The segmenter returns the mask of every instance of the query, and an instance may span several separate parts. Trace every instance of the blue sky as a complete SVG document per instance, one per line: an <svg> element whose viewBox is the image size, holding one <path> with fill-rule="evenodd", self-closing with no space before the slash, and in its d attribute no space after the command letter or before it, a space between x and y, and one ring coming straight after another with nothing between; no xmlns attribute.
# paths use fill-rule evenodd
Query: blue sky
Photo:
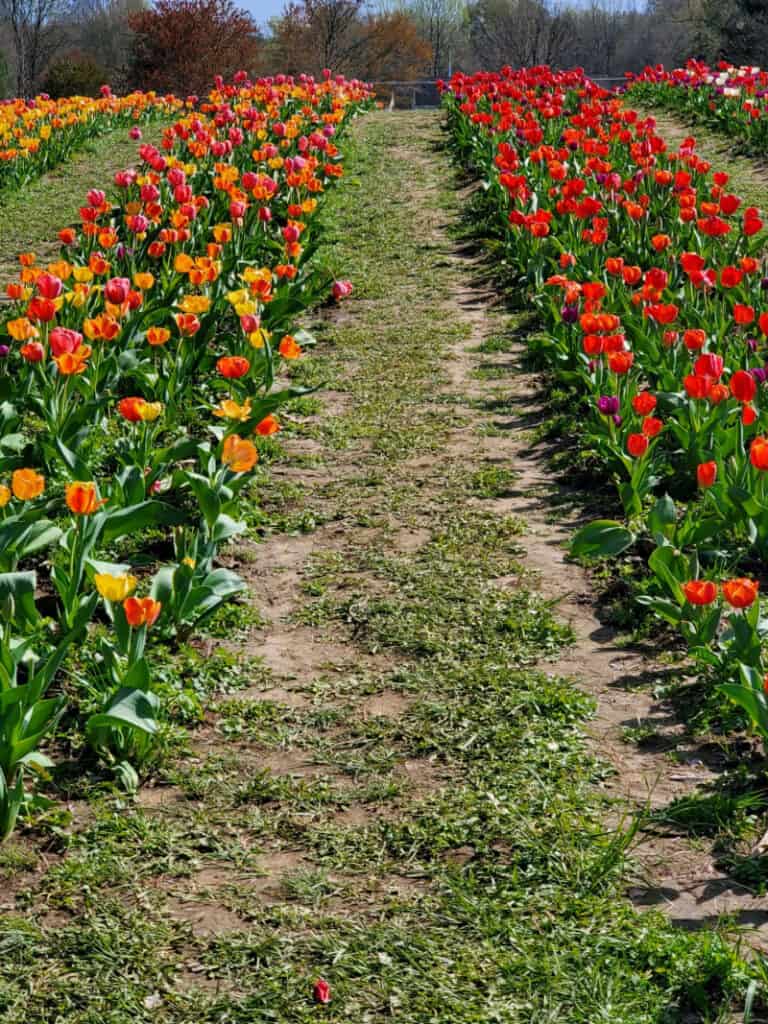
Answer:
<svg viewBox="0 0 768 1024"><path fill-rule="evenodd" d="M251 12L257 22L264 24L271 17L280 13L284 5L284 0L240 0L240 5L244 8Z"/></svg>

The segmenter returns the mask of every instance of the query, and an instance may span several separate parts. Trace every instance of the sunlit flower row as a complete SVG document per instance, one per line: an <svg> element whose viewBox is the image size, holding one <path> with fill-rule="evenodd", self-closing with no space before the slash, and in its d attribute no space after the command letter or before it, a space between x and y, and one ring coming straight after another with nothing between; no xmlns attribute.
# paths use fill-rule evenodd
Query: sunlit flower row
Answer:
<svg viewBox="0 0 768 1024"><path fill-rule="evenodd" d="M761 211L742 202L725 171L713 172L690 136L674 149L658 134L653 117L641 117L627 102L597 87L579 71L558 73L536 68L472 76L456 75L443 91L457 151L486 181L478 200L495 217L512 267L545 329L530 342L553 375L583 403L574 438L597 471L614 480L627 522L601 520L578 532L574 553L595 557L620 553L642 536L652 550L647 566L656 582L644 600L664 620L676 625L707 672L714 671L728 696L745 708L757 727L768 737L768 709L763 682L766 671L755 559L768 555L768 284L762 254L764 227Z"/></svg>
<svg viewBox="0 0 768 1024"><path fill-rule="evenodd" d="M242 73L231 86L219 81L209 97L166 129L160 146L140 145L137 166L117 172L111 192L92 188L80 209L80 225L60 229L60 258L43 265L31 251L20 254L18 277L7 285L9 303L0 358L0 550L0 600L6 598L0 657L10 657L20 639L60 658L73 641L98 635L99 691L83 709L82 732L91 750L106 762L138 767L146 761L164 717L145 653L148 630L168 640L185 636L245 586L239 576L216 563L220 546L245 532L239 496L260 456L258 447L282 428L277 410L305 390L292 385L290 368L314 339L296 328L296 316L316 302L343 300L353 288L310 259L320 238L315 219L324 191L344 173L337 141L350 120L371 98L367 86L340 78L285 77L250 82ZM0 729L0 836L9 832L26 798L23 778L29 759L4 764ZM16 688L24 716L43 701L50 714L37 711L34 748L62 711L63 700L42 698L55 673L40 686ZM44 628L35 608L36 572L22 571L35 566L48 577L57 607L55 630ZM159 558L142 549L164 537Z"/></svg>

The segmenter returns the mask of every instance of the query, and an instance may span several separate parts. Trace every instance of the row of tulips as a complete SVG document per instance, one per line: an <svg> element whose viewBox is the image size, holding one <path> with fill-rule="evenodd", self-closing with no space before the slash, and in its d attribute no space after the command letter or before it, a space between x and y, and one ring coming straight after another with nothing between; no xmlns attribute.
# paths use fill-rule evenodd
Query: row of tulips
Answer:
<svg viewBox="0 0 768 1024"><path fill-rule="evenodd" d="M166 639L187 635L244 586L236 574L215 564L220 545L243 534L239 497L258 458L258 439L279 431L278 407L303 392L285 380L286 367L312 338L292 328L298 314L321 299L346 297L352 288L310 259L317 246L316 212L323 193L343 172L337 141L351 117L369 102L368 88L354 80L281 77L252 83L241 73L232 86L218 80L208 99L166 129L161 146L141 145L139 166L116 173L113 198L92 189L80 210L80 225L60 230L61 258L42 267L32 253L21 253L18 279L9 283L0 372L0 834L8 835L27 796L24 774L48 766L39 745L62 715L64 698L49 694L73 644L88 636L98 651L80 691L89 694L82 730L91 749L131 781L151 750L162 714L146 654L147 634ZM133 546L132 562L109 560L117 543ZM151 539L160 555L145 549Z"/></svg>
<svg viewBox="0 0 768 1024"><path fill-rule="evenodd" d="M136 92L123 96L115 96L108 86L103 86L100 98L72 97L54 100L44 94L29 100L17 99L0 102L0 190L15 190L69 158L72 153L94 138L111 131L128 128L132 138L140 139L142 127L160 117L170 118L185 108L194 106L194 96L184 102L172 96L160 96L152 92Z"/></svg>
<svg viewBox="0 0 768 1024"><path fill-rule="evenodd" d="M659 617L678 628L699 665L749 716L764 738L768 739L768 703L765 686L768 663L762 640L768 626L760 611L759 578L768 549L768 285L761 254L763 224L759 210L745 206L729 186L729 174L711 169L689 137L675 151L657 134L653 118L641 118L625 100L600 89L579 71L556 73L543 67L456 77L444 88L444 102L457 151L483 177L482 203L502 241L507 265L515 270L539 314L544 331L530 343L558 381L583 402L578 442L615 486L625 512L625 522L600 520L579 531L572 546L576 555L614 556L634 545L648 554L652 590L641 598Z"/></svg>
<svg viewBox="0 0 768 1024"><path fill-rule="evenodd" d="M691 119L725 134L732 140L739 140L748 152L759 154L768 153L768 72L752 66L738 67L722 61L713 68L701 61L690 60L683 67L667 71L662 65L647 67L641 75L627 74L629 99L639 104L664 109L685 119Z"/></svg>

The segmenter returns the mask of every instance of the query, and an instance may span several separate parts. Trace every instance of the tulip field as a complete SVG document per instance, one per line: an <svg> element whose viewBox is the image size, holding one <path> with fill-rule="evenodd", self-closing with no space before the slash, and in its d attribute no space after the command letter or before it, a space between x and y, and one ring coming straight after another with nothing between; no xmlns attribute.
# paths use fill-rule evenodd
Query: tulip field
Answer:
<svg viewBox="0 0 768 1024"><path fill-rule="evenodd" d="M711 157L711 140L726 126L734 145L761 152L765 72L693 62L672 72L653 67L610 92L580 71L534 67L456 75L440 85L440 110L386 111L365 82L335 74L217 79L205 98L135 94L0 104L0 199L12 194L17 261L0 309L0 1020L9 1024L243 1024L247 1022L684 1024L768 1020L768 658L763 611L768 546L768 187L757 165ZM97 159L68 184L57 179L95 136L133 142L135 159L107 174ZM23 222L54 180L48 243Z"/></svg>
<svg viewBox="0 0 768 1024"><path fill-rule="evenodd" d="M172 96L161 97L151 93L135 93L118 98L105 86L99 99L93 100L83 97L75 97L56 100L41 96L29 101L15 100L0 102L0 190L20 189L33 178L65 161L76 149L97 136L124 127L130 127L131 137L141 139L141 125L163 116L170 116L184 108L184 103Z"/></svg>
<svg viewBox="0 0 768 1024"><path fill-rule="evenodd" d="M159 705L145 651L147 633L157 627L170 636L186 634L244 586L236 573L213 566L218 547L246 528L236 517L237 496L259 456L253 440L238 433L268 436L281 428L274 412L299 390L272 388L283 362L301 356L301 344L290 333L296 313L331 290L331 282L301 266L312 243L310 221L324 187L342 172L334 135L367 97L364 87L342 81L302 89L222 86L199 111L181 118L164 132L162 147L140 146L141 166L116 174L117 206L99 189L90 190L80 211L81 224L60 229L61 258L43 268L31 251L20 254L18 280L7 285L12 314L5 320L2 467L8 481L0 486L4 619L2 646L3 706L0 776L0 835L8 837L26 800L25 774L51 766L39 746L64 712L65 698L47 694L71 646L79 642L98 610L109 627L100 642L100 673L83 726L86 743L132 778L157 733ZM130 566L104 559L109 544L149 529L167 529L174 557L140 585ZM37 559L53 550L47 575L54 615L40 615ZM190 430L190 410L205 408L209 420L196 438ZM253 151L250 135L263 133L269 117L274 140ZM340 298L349 286L339 281L332 291ZM257 169L262 162L280 176Z"/></svg>
<svg viewBox="0 0 768 1024"><path fill-rule="evenodd" d="M646 68L641 75L627 75L630 97L639 104L650 104L658 108L707 126L728 136L741 148L755 155L765 154L768 147L768 72L757 67L737 67L722 61L713 69L701 61L689 60L684 67L667 71L662 66Z"/></svg>

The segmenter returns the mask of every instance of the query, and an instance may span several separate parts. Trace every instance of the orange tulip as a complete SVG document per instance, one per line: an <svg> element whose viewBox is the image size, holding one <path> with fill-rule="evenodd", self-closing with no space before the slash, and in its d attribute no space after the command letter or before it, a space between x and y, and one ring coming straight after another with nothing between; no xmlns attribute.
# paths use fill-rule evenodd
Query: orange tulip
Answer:
<svg viewBox="0 0 768 1024"><path fill-rule="evenodd" d="M222 450L222 462L236 473L246 472L252 469L258 460L258 452L251 440L243 439L238 435L234 434L227 437L224 442Z"/></svg>
<svg viewBox="0 0 768 1024"><path fill-rule="evenodd" d="M280 355L287 359L297 359L302 353L302 349L290 335L286 335L281 340L279 346L279 351Z"/></svg>
<svg viewBox="0 0 768 1024"><path fill-rule="evenodd" d="M181 336L189 337L197 333L201 326L199 319L194 314L186 313L176 314L174 318Z"/></svg>
<svg viewBox="0 0 768 1024"><path fill-rule="evenodd" d="M45 477L29 468L24 468L15 470L12 475L11 487L15 497L20 500L31 500L39 496L43 491L45 484Z"/></svg>
<svg viewBox="0 0 768 1024"><path fill-rule="evenodd" d="M54 359L60 373L67 376L83 373L87 367L87 362L92 353L91 347L80 344L74 353L64 352Z"/></svg>
<svg viewBox="0 0 768 1024"><path fill-rule="evenodd" d="M133 396L121 399L118 403L118 413L126 420L134 423L143 421L142 411L144 406L147 404L144 398L136 396Z"/></svg>
<svg viewBox="0 0 768 1024"><path fill-rule="evenodd" d="M634 353L630 351L618 351L610 354L608 358L608 364L611 371L618 374L624 374L628 372L632 366L634 361Z"/></svg>
<svg viewBox="0 0 768 1024"><path fill-rule="evenodd" d="M153 287L155 280L154 276L148 272L138 272L134 274L133 281L136 287L143 291L148 291Z"/></svg>
<svg viewBox="0 0 768 1024"><path fill-rule="evenodd" d="M714 602L717 596L717 587L714 582L706 580L693 580L684 584L682 588L687 601L692 605L701 606L708 605Z"/></svg>
<svg viewBox="0 0 768 1024"><path fill-rule="evenodd" d="M162 603L149 597L141 598L130 596L124 600L123 607L127 622L133 628L138 628L145 626L149 629L158 620L162 607Z"/></svg>
<svg viewBox="0 0 768 1024"><path fill-rule="evenodd" d="M763 470L768 470L768 438L761 436L754 438L750 446L749 458L751 463L756 469Z"/></svg>
<svg viewBox="0 0 768 1024"><path fill-rule="evenodd" d="M247 358L240 356L226 356L219 359L216 364L219 372L222 376L228 379L236 379L245 375L250 368L250 363Z"/></svg>
<svg viewBox="0 0 768 1024"><path fill-rule="evenodd" d="M169 339L172 333L167 328L157 327L152 327L147 331L146 340L152 346L159 346L164 345Z"/></svg>
<svg viewBox="0 0 768 1024"><path fill-rule="evenodd" d="M256 426L254 432L261 436L268 436L278 432L280 430L280 426L279 422L275 416L271 414L260 421Z"/></svg>
<svg viewBox="0 0 768 1024"><path fill-rule="evenodd" d="M72 512L79 515L89 515L97 511L100 506L104 504L106 499L98 499L95 483L75 481L67 485L65 495L67 505Z"/></svg>
<svg viewBox="0 0 768 1024"><path fill-rule="evenodd" d="M722 589L725 599L732 607L739 608L743 608L748 607L753 604L757 597L759 585L759 582L744 578L737 578L725 582Z"/></svg>
<svg viewBox="0 0 768 1024"><path fill-rule="evenodd" d="M39 332L30 321L27 317L22 317L7 322L6 326L9 334L15 341L27 341L38 336Z"/></svg>

